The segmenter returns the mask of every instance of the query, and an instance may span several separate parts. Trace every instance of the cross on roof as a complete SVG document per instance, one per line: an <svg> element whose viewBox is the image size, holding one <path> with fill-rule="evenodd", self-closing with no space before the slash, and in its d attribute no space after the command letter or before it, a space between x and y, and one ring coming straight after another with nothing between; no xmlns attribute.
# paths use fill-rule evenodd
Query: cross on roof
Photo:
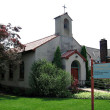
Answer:
<svg viewBox="0 0 110 110"><path fill-rule="evenodd" d="M68 8L65 6L66 5L62 6L64 9L64 14L65 12L65 8Z"/></svg>

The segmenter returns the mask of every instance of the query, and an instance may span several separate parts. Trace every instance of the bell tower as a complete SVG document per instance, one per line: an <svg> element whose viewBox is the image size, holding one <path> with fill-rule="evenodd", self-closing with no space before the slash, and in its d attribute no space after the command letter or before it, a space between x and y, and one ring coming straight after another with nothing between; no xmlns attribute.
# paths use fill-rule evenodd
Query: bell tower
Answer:
<svg viewBox="0 0 110 110"><path fill-rule="evenodd" d="M55 20L55 34L66 37L72 37L72 20L68 14L69 13L64 13L64 14L56 17Z"/></svg>

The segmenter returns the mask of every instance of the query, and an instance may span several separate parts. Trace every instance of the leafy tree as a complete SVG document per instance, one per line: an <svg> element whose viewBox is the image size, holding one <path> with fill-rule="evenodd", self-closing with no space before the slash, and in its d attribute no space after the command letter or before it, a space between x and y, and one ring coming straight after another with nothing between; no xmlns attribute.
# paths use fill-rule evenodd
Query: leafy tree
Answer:
<svg viewBox="0 0 110 110"><path fill-rule="evenodd" d="M20 31L21 27L17 26L19 27L14 26L16 27L11 27L13 26L9 23L8 25L4 25L0 24L0 73L4 73L7 69L6 70L7 65L5 64L9 63L16 64L16 62L20 60L20 54L18 54L18 51L22 48L24 48L24 45L21 44L19 40L20 39L20 35L19 37L18 32Z"/></svg>
<svg viewBox="0 0 110 110"><path fill-rule="evenodd" d="M58 46L54 54L53 64L55 64L58 68L62 68L61 55L60 47Z"/></svg>
<svg viewBox="0 0 110 110"><path fill-rule="evenodd" d="M57 97L66 97L70 95L70 92L68 92L67 88L69 84L69 82L68 73L64 71L61 69L57 69L57 67L56 66L51 64L52 63L45 61L47 60L37 60L39 61L35 61L32 66L31 71L29 83L33 94L37 95L38 96L42 96Z"/></svg>
<svg viewBox="0 0 110 110"><path fill-rule="evenodd" d="M86 62L86 80L88 80L89 82L90 78L90 74L88 64L87 54L86 47L84 46L82 46L81 51L81 55L84 56L87 61Z"/></svg>

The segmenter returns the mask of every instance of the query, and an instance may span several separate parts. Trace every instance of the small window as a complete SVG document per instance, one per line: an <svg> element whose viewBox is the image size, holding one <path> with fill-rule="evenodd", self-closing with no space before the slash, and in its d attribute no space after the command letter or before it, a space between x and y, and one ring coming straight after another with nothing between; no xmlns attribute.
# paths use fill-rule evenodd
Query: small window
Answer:
<svg viewBox="0 0 110 110"><path fill-rule="evenodd" d="M13 78L13 65L11 63L9 66L9 79L12 80Z"/></svg>
<svg viewBox="0 0 110 110"><path fill-rule="evenodd" d="M20 65L20 72L19 79L24 79L24 62L22 60L22 63Z"/></svg>
<svg viewBox="0 0 110 110"><path fill-rule="evenodd" d="M1 74L1 80L4 80L5 78L5 74Z"/></svg>

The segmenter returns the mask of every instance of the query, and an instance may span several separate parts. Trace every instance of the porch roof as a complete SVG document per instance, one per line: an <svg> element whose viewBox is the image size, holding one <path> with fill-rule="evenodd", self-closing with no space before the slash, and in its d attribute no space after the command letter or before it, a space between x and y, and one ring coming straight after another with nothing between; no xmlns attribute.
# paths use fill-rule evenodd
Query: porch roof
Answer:
<svg viewBox="0 0 110 110"><path fill-rule="evenodd" d="M86 59L76 50L68 50L67 52L63 53L61 57L67 59L69 59L69 57L75 54L78 54L86 63Z"/></svg>

